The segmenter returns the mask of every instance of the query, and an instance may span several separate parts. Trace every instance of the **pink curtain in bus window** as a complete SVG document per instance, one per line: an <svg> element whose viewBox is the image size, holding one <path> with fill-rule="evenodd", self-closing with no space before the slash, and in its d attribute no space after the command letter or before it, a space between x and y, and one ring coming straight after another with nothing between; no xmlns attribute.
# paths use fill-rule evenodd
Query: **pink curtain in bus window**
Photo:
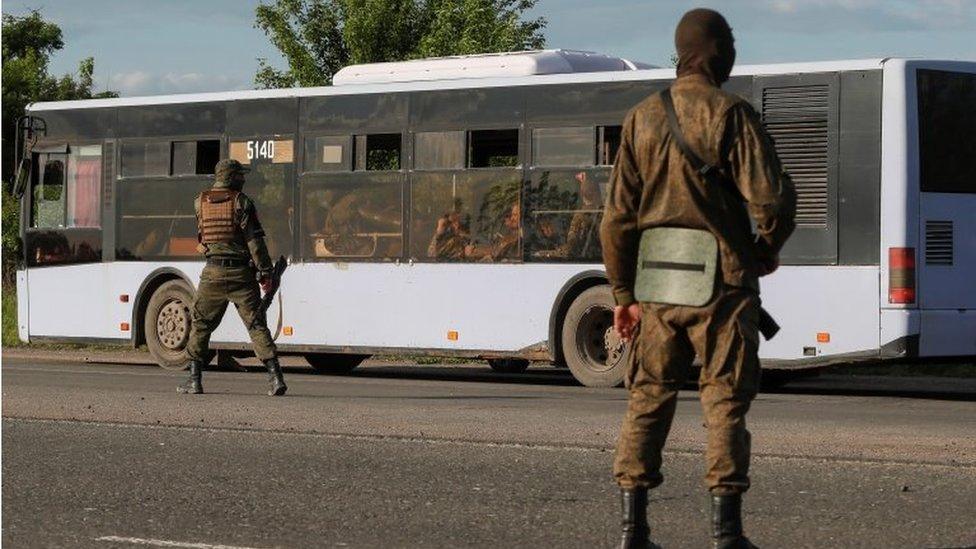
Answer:
<svg viewBox="0 0 976 549"><path fill-rule="evenodd" d="M98 156L94 158L79 158L76 162L75 177L74 181L68 183L74 185L73 200L69 206L68 217L69 215L68 225L76 227L100 227L99 209L101 174L101 160Z"/></svg>

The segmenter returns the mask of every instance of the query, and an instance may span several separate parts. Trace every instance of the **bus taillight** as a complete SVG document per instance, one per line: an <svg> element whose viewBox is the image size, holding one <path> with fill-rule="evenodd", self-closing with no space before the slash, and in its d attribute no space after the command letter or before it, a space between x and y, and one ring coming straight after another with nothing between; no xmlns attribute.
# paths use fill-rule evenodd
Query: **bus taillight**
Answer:
<svg viewBox="0 0 976 549"><path fill-rule="evenodd" d="M889 248L889 302L893 304L908 304L915 303L916 298L915 287L915 248Z"/></svg>

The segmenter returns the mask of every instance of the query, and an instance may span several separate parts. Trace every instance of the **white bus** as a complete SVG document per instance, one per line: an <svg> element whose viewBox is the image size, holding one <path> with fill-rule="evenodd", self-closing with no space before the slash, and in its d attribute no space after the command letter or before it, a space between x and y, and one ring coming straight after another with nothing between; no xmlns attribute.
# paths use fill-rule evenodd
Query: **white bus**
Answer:
<svg viewBox="0 0 976 549"><path fill-rule="evenodd" d="M627 351L611 329L611 300L601 263L597 226L625 111L670 83L675 72L582 52L551 50L349 67L329 87L93 100L33 104L22 121L25 165L22 226L25 254L17 276L19 331L21 340L145 344L163 367L183 368L190 304L203 262L197 251L193 196L211 183L213 167L219 158L237 158L253 167L244 190L256 201L271 252L291 259L280 298L268 315L282 353L304 355L317 370L344 373L374 353L404 353L485 358L497 370L519 371L535 359L566 367L585 385L610 386L621 382ZM782 268L762 282L763 303L783 328L777 337L761 346L764 368L797 368L860 360L976 355L976 63L896 59L739 66L724 88L753 102L799 191L798 228L782 253ZM237 318L229 318L213 334L215 349L247 350L248 336Z"/></svg>

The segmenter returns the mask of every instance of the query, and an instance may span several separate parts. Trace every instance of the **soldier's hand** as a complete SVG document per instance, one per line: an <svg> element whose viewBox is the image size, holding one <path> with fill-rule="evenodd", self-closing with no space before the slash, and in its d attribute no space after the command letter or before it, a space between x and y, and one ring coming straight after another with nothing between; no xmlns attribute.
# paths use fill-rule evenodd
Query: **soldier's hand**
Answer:
<svg viewBox="0 0 976 549"><path fill-rule="evenodd" d="M272 282L270 276L263 276L259 281L260 289L261 287L262 292L266 294L270 291Z"/></svg>
<svg viewBox="0 0 976 549"><path fill-rule="evenodd" d="M632 340L634 332L638 326L641 316L641 311L639 303L634 303L627 306L616 306L614 310L614 327L619 336L625 341L628 342Z"/></svg>

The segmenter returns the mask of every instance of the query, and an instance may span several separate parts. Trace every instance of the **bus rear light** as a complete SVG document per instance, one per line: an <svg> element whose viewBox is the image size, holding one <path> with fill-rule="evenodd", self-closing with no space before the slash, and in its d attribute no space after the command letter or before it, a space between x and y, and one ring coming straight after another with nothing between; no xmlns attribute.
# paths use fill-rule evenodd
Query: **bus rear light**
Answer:
<svg viewBox="0 0 976 549"><path fill-rule="evenodd" d="M889 302L893 304L908 304L915 303L916 298L915 289L915 248L889 248Z"/></svg>
<svg viewBox="0 0 976 549"><path fill-rule="evenodd" d="M291 326L285 326L283 329L283 334L286 336L292 336L293 334L293 327Z"/></svg>
<svg viewBox="0 0 976 549"><path fill-rule="evenodd" d="M459 335L457 331L448 331L447 335L447 339L450 341L458 341L459 337Z"/></svg>
<svg viewBox="0 0 976 549"><path fill-rule="evenodd" d="M130 324L126 322L122 322L121 324L120 322L120 330L126 332L130 330Z"/></svg>
<svg viewBox="0 0 976 549"><path fill-rule="evenodd" d="M831 338L830 337L830 333L824 332L819 332L821 333L817 333L817 335L816 339L818 343L829 343Z"/></svg>

